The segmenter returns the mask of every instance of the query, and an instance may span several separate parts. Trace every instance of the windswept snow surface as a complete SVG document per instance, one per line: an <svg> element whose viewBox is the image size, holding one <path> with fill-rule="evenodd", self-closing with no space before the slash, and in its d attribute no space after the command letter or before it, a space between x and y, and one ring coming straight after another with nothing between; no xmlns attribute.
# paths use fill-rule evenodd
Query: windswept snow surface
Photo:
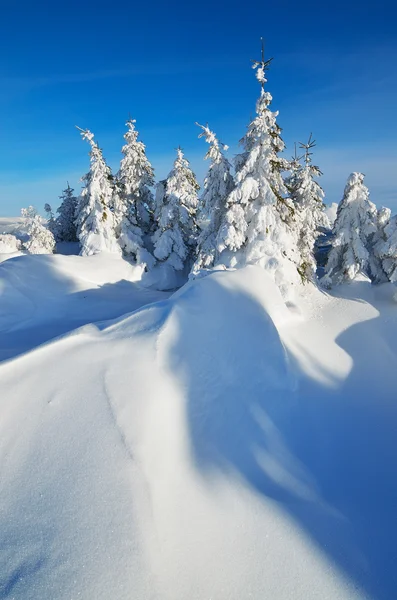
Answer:
<svg viewBox="0 0 397 600"><path fill-rule="evenodd" d="M15 257L0 266L1 348L6 361L0 366L0 598L27 600L42 598L100 600L242 600L247 598L277 600L394 599L397 587L396 458L397 308L390 285L373 288L364 280L340 287L337 296L328 296L307 285L297 306L286 307L270 277L258 267L215 273L187 284L178 293L115 320L118 310L131 310L154 299L134 281L133 267L114 257L35 257ZM79 324L79 315L88 325L42 346L64 324L65 332ZM106 315L113 321L93 323Z"/></svg>
<svg viewBox="0 0 397 600"><path fill-rule="evenodd" d="M138 283L142 275L142 267L134 267L119 257L104 253L100 256L86 257L54 255L25 255L6 260L0 264L0 360L14 357L56 337L88 323L119 317L144 305L168 296L168 294L146 290Z"/></svg>

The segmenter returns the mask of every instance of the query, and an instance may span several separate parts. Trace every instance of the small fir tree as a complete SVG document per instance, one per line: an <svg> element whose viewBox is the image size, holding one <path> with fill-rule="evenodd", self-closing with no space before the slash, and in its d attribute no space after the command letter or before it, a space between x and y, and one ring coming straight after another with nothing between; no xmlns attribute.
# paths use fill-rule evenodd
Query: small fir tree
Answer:
<svg viewBox="0 0 397 600"><path fill-rule="evenodd" d="M300 148L304 150L304 165L302 166L296 151L291 163L291 174L286 180L286 186L295 209L291 221L292 227L296 227L298 253L301 262L298 266L298 271L303 281L314 281L317 267L314 252L315 243L323 228L329 228L329 221L325 212L324 193L321 187L315 179L322 175L320 169L312 163L310 150L316 145L311 134L307 144L300 143Z"/></svg>
<svg viewBox="0 0 397 600"><path fill-rule="evenodd" d="M24 220L23 228L28 236L28 240L23 243L23 249L32 254L52 254L55 249L55 240L54 236L48 228L44 226L41 218L33 206L21 209L21 214Z"/></svg>
<svg viewBox="0 0 397 600"><path fill-rule="evenodd" d="M288 168L288 163L277 155L285 148L280 135L281 130L276 122L277 112L273 113L269 108L272 98L270 94L264 90L265 76L271 60L265 61L262 48L262 60L254 62L253 66L257 71L256 76L261 85L261 93L256 108L257 116L250 124L246 135L242 141L246 151L236 159L235 187L228 197L228 209L217 237L217 251L222 254L217 261L232 267L250 264L259 264L270 271L284 296L288 296L291 290L291 285L300 281L295 265L299 264L294 234L289 223L294 209L291 201L286 198L286 189L280 172Z"/></svg>
<svg viewBox="0 0 397 600"><path fill-rule="evenodd" d="M155 213L157 224L157 229L153 237L154 254L157 259L179 271L186 269L190 270L193 261L197 239L197 232L196 215L198 204L197 194L199 187L196 178L183 154L182 150L178 147L177 156L173 168L165 181L160 182L156 195L156 202Z"/></svg>
<svg viewBox="0 0 397 600"><path fill-rule="evenodd" d="M355 171L349 177L344 191L344 195L338 207L337 216L333 229L332 246L325 269L325 275L321 282L327 287L344 282L353 280L358 273L362 272L368 275L369 271L370 252L372 239L376 232L377 212L375 205L369 199L369 191L363 183L364 175Z"/></svg>
<svg viewBox="0 0 397 600"><path fill-rule="evenodd" d="M46 225L48 230L53 234L57 242L56 227L56 222L52 208L50 204L46 203L44 206L44 210L46 214L47 221Z"/></svg>
<svg viewBox="0 0 397 600"><path fill-rule="evenodd" d="M67 188L62 193L60 197L61 203L57 211L58 215L55 221L55 229L54 233L57 241L64 242L78 242L76 225L75 223L78 200L74 193L74 191L67 182Z"/></svg>
<svg viewBox="0 0 397 600"><path fill-rule="evenodd" d="M209 129L208 125L203 126L196 123L203 130L199 137L204 137L210 147L206 154L205 158L211 160L207 176L204 182L204 190L201 200L202 212L206 220L206 222L198 238L197 249L197 257L192 270L192 274L196 274L200 269L213 267L217 259L216 246L216 239L227 209L226 201L234 186L233 178L230 172L231 166L222 151L229 148L225 145L220 143L214 133Z"/></svg>
<svg viewBox="0 0 397 600"><path fill-rule="evenodd" d="M120 250L115 238L113 213L110 208L112 200L114 185L110 169L104 160L102 152L94 140L94 135L88 130L80 130L83 140L88 141L91 147L90 156L90 171L82 178L85 184L78 203L76 214L77 236L81 245L80 254L86 256L95 254L105 251L119 254Z"/></svg>

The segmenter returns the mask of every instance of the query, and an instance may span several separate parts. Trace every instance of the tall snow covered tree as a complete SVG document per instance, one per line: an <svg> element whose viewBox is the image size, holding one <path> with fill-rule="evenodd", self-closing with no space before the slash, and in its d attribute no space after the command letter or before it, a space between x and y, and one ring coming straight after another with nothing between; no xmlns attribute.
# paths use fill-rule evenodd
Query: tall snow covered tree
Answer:
<svg viewBox="0 0 397 600"><path fill-rule="evenodd" d="M236 160L235 188L228 197L228 208L217 238L217 251L222 254L217 261L232 267L250 264L258 264L270 271L282 294L287 297L291 290L291 284L299 284L299 277L296 266L300 263L296 247L296 236L288 223L293 210L293 203L285 197L287 192L280 172L288 169L288 162L277 156L284 148L284 144L280 136L281 130L276 122L277 112L271 112L269 108L272 97L263 87L267 80L265 76L271 60L265 61L262 48L262 60L254 63L253 68L257 69L256 76L261 85L261 93L256 106L257 117L250 123L247 133L242 141L246 151Z"/></svg>
<svg viewBox="0 0 397 600"><path fill-rule="evenodd" d="M338 207L337 216L334 224L332 246L325 269L325 275L322 279L322 283L327 287L347 281L352 281L359 272L369 274L369 266L371 242L373 237L376 232L377 212L375 205L369 200L369 191L363 183L364 175L355 171L349 177L344 191L344 195Z"/></svg>
<svg viewBox="0 0 397 600"><path fill-rule="evenodd" d="M315 178L322 175L320 169L312 163L310 150L316 145L311 134L307 144L300 143L300 148L304 150L304 166L301 165L295 151L295 155L291 163L291 175L285 179L286 186L295 208L291 221L291 226L297 228L297 247L300 260L298 271L303 281L314 281L317 267L314 255L314 246L317 238L321 232L321 228L329 228L329 221L325 212L324 193Z"/></svg>
<svg viewBox="0 0 397 600"><path fill-rule="evenodd" d="M123 157L117 179L117 187L114 199L114 211L116 223L116 232L120 246L125 254L132 255L137 262L146 263L149 267L155 263L154 259L145 247L144 236L149 233L151 222L151 215L153 208L153 195L150 187L154 186L154 171L146 155L145 146L142 142L137 140L138 134L135 128L135 120L130 120L126 123L128 130L124 136L126 143L122 149Z"/></svg>
<svg viewBox="0 0 397 600"><path fill-rule="evenodd" d="M28 240L23 243L23 249L32 254L50 254L54 252L55 248L55 239L52 233L43 225L42 220L33 206L21 209L21 214L24 220L23 227L28 236Z"/></svg>
<svg viewBox="0 0 397 600"><path fill-rule="evenodd" d="M95 254L105 251L120 254L120 249L115 238L113 213L110 209L114 186L111 172L105 161L101 150L94 140L94 135L88 130L80 130L83 140L87 140L91 146L90 157L90 171L82 178L85 184L78 203L76 214L77 236L81 245L80 254L86 256Z"/></svg>
<svg viewBox="0 0 397 600"><path fill-rule="evenodd" d="M205 225L198 238L197 247L197 257L192 270L193 275L203 268L209 268L213 266L217 258L216 253L216 238L227 209L226 201L234 186L233 178L230 172L231 166L222 151L229 148L225 145L220 143L214 133L209 129L208 125L204 126L197 124L203 130L199 137L204 137L210 147L206 154L205 158L211 160L207 176L204 182L204 191L201 198L202 214L205 215L206 221Z"/></svg>
<svg viewBox="0 0 397 600"><path fill-rule="evenodd" d="M384 207L378 211L377 226L377 231L374 237L373 244L373 251L370 260L370 276L374 283L382 283L388 281L395 283L397 280L397 216L391 217L391 213L390 209Z"/></svg>
<svg viewBox="0 0 397 600"><path fill-rule="evenodd" d="M183 154L182 150L178 147L177 156L173 168L165 181L160 182L157 191L155 212L157 224L157 229L153 235L154 255L160 261L169 265L178 272L192 267L197 239L197 232L196 215L198 204L198 194L199 187L196 178Z"/></svg>
<svg viewBox="0 0 397 600"><path fill-rule="evenodd" d="M75 221L78 198L74 195L74 191L67 182L67 188L62 193L60 197L61 203L57 211L58 215L55 221L55 236L58 241L65 242L74 242L78 241Z"/></svg>

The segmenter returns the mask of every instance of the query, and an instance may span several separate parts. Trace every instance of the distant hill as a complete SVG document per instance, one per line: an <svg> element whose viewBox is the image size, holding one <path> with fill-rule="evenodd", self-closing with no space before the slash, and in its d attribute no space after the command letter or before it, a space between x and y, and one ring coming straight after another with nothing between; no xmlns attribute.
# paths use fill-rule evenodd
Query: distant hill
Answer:
<svg viewBox="0 0 397 600"><path fill-rule="evenodd" d="M11 234L18 230L19 230L23 220L22 217L0 217L0 233L11 233Z"/></svg>

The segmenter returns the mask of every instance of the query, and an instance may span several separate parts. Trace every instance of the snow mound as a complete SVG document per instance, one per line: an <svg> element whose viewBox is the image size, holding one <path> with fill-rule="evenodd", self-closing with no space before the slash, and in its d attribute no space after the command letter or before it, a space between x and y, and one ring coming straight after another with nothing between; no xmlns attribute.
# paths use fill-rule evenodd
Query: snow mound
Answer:
<svg viewBox="0 0 397 600"><path fill-rule="evenodd" d="M327 295L307 285L299 312L286 307L272 278L257 266L235 271L219 271L192 281L172 296L151 304L149 290L128 287L131 309L134 302L148 303L128 316L111 320L88 324L70 335L32 349L30 353L0 365L0 489L1 497L0 598L53 598L185 600L219 599L330 600L375 599L392 600L397 583L393 563L396 549L395 520L395 396L397 355L395 306L387 295L374 309L365 280L349 286L350 299ZM132 267L113 257L52 257L20 257L4 264L0 279L9 282L34 304L51 292L56 299L55 312L66 285L71 295L60 311L71 310L79 289L99 287L85 307L94 316L96 294L110 302L100 283L110 272L115 281L119 310L122 306L118 277L138 275ZM45 289L32 292L33 282L22 288L29 271ZM363 339L370 339L374 349L363 352ZM338 374L331 383L329 372Z"/></svg>
<svg viewBox="0 0 397 600"><path fill-rule="evenodd" d="M0 234L0 254L11 254L19 251L21 247L21 242L14 235L8 234Z"/></svg>
<svg viewBox="0 0 397 600"><path fill-rule="evenodd" d="M142 289L140 283L142 268L136 267L114 255L105 253L100 256L85 257L54 255L23 255L4 261L0 265L0 360L13 357L51 339L88 323L121 316L151 302L167 296L158 292Z"/></svg>

